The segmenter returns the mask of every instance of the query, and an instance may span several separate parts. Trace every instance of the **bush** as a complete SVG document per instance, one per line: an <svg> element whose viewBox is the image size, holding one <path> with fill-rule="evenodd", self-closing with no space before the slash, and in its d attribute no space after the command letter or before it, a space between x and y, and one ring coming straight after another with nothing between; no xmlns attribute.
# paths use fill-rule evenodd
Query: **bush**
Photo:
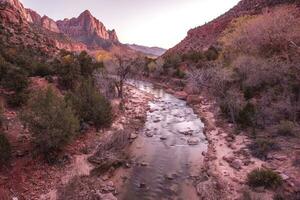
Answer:
<svg viewBox="0 0 300 200"><path fill-rule="evenodd" d="M38 63L34 70L33 75L34 76L39 76L43 77L50 76L53 74L53 71L50 65L46 63L42 64L43 63Z"/></svg>
<svg viewBox="0 0 300 200"><path fill-rule="evenodd" d="M272 188L276 188L282 184L282 179L280 175L273 171L268 169L256 169L254 170L248 174L247 178L247 182L249 186L254 187L261 187Z"/></svg>
<svg viewBox="0 0 300 200"><path fill-rule="evenodd" d="M22 92L17 92L14 94L9 95L7 100L8 100L7 104L13 107L19 107L26 104L29 98L29 94L28 91L20 91Z"/></svg>
<svg viewBox="0 0 300 200"><path fill-rule="evenodd" d="M48 162L53 162L55 158L56 153L62 149L76 134L79 129L79 121L75 116L72 110L65 102L63 98L55 94L52 89L49 88L45 91L40 91L35 94L29 101L28 107L24 110L21 117L23 121L27 124L33 135L33 141L36 151L44 155Z"/></svg>
<svg viewBox="0 0 300 200"><path fill-rule="evenodd" d="M186 76L185 72L181 70L178 68L177 68L174 74L174 76L178 77L178 78L182 79Z"/></svg>
<svg viewBox="0 0 300 200"><path fill-rule="evenodd" d="M286 136L293 136L295 135L294 130L295 124L293 122L289 121L281 121L279 125L278 124L278 128L277 132L279 135Z"/></svg>
<svg viewBox="0 0 300 200"><path fill-rule="evenodd" d="M99 93L92 80L87 80L82 82L80 86L73 92L68 94L66 97L66 99L70 104L76 112L79 117L81 121L94 124L97 129L110 126L112 119L112 109L109 101L106 99Z"/></svg>
<svg viewBox="0 0 300 200"><path fill-rule="evenodd" d="M28 75L24 70L14 66L10 66L10 67L5 74L2 80L2 85L6 88L13 91L18 92L20 92L24 90L29 86L29 82Z"/></svg>
<svg viewBox="0 0 300 200"><path fill-rule="evenodd" d="M217 59L218 59L219 53L218 51L215 47L211 46L204 54L207 60L209 61L213 61Z"/></svg>
<svg viewBox="0 0 300 200"><path fill-rule="evenodd" d="M0 133L0 166L8 164L9 161L11 157L11 147L9 142L5 135L2 133Z"/></svg>
<svg viewBox="0 0 300 200"><path fill-rule="evenodd" d="M3 118L4 108L3 103L1 101L0 99L0 131L3 126L4 116Z"/></svg>
<svg viewBox="0 0 300 200"><path fill-rule="evenodd" d="M242 127L243 128L244 128L255 125L254 124L255 116L255 108L253 104L249 103L246 104L246 105L239 113L237 121Z"/></svg>
<svg viewBox="0 0 300 200"><path fill-rule="evenodd" d="M252 155L256 157L264 160L266 159L269 152L273 150L277 150L278 148L278 146L272 141L265 139L256 139L253 143L249 145L249 149L251 150Z"/></svg>

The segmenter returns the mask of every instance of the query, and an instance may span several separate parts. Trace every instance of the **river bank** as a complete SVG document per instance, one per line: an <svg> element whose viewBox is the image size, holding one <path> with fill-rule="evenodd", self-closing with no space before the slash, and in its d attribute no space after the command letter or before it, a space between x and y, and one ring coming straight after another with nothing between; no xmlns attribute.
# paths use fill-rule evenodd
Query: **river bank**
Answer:
<svg viewBox="0 0 300 200"><path fill-rule="evenodd" d="M93 181L94 179L91 172L98 166L89 158L95 156L101 146L111 143L119 138L123 138L119 142L126 144L130 142L129 137L143 127L148 107L148 102L154 97L144 92L140 91L135 88L130 86L126 86L125 91L125 103L121 111L119 100L113 100L114 120L111 128L98 131L91 127L87 128L86 132L77 138L66 147L56 165L48 165L40 158L33 158L30 152L30 133L25 132L18 119L16 112L8 110L5 114L6 119L9 120L8 133L13 145L13 152L15 159L12 159L11 168L2 170L0 176L0 182L1 188L5 191L9 191L9 195L15 199L24 200L30 199L35 200L45 199L43 200L67 199L62 196L61 192L72 183L73 180L79 177L89 177L88 180ZM78 195L73 192L74 197L68 198L74 200L76 195L80 199L89 199L85 197L80 198L80 194L84 193L84 191L78 191ZM93 195L93 192L86 188L85 195ZM104 188L112 184L102 181ZM102 195L101 190L99 190L99 195Z"/></svg>
<svg viewBox="0 0 300 200"><path fill-rule="evenodd" d="M262 137L274 139L282 148L278 151L271 152L267 160L264 161L254 157L250 151L248 145L253 142L253 138L248 133L241 131L237 134L236 129L233 124L228 123L221 115L217 105L213 100L200 95L195 95L189 87L182 87L187 84L179 80L172 81L168 80L164 82L155 80L150 80L150 82L154 82L157 86L163 88L170 93L188 102L188 103L200 117L205 125L205 129L204 133L209 143L208 147L208 151L205 157L205 167L203 171L205 178L200 177L196 187L200 199L239 199L244 200L245 198L256 199L261 199L272 200L275 192L296 195L300 188L299 179L300 175L296 163L299 158L299 138L274 138L269 135L258 135L258 137ZM260 188L253 189L249 188L246 182L248 173L257 168L261 168L272 169L280 174L284 182L282 188L277 191Z"/></svg>

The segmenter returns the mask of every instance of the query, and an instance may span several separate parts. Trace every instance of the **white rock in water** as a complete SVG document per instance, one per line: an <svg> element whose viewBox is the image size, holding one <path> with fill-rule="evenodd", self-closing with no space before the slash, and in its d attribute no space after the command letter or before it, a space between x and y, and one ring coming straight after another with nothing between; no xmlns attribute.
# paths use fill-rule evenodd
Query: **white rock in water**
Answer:
<svg viewBox="0 0 300 200"><path fill-rule="evenodd" d="M201 141L197 138L189 138L191 139L187 139L189 140L187 141L189 145L198 145L200 142Z"/></svg>
<svg viewBox="0 0 300 200"><path fill-rule="evenodd" d="M161 136L160 139L163 140L167 140L167 137L165 136Z"/></svg>
<svg viewBox="0 0 300 200"><path fill-rule="evenodd" d="M149 137L153 137L153 133L150 132L146 132L146 136Z"/></svg>
<svg viewBox="0 0 300 200"><path fill-rule="evenodd" d="M133 133L130 135L130 139L135 139L139 136L138 135Z"/></svg>

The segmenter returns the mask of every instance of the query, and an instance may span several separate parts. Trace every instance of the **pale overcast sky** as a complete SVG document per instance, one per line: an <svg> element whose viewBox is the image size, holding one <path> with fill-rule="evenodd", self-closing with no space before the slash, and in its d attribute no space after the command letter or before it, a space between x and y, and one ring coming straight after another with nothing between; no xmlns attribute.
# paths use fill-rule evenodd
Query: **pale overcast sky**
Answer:
<svg viewBox="0 0 300 200"><path fill-rule="evenodd" d="M188 30L203 24L219 16L237 4L240 0L21 0L25 7L33 9L42 15L46 15L56 20L67 18L76 17L82 12L87 9L109 29L115 29L121 42L124 43L134 43L149 46L157 46L167 48L172 47L181 41L186 35Z"/></svg>

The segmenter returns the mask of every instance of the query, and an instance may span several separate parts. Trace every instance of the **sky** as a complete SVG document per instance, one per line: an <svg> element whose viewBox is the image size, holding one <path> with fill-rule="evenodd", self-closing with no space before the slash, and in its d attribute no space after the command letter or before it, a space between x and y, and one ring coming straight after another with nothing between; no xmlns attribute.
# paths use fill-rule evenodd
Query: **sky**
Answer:
<svg viewBox="0 0 300 200"><path fill-rule="evenodd" d="M171 48L184 39L190 29L204 24L212 20L227 11L239 2L239 0L20 0L26 8L30 8L36 11L41 15L46 15L55 20L76 17L85 10L90 10L93 15L102 22L103 22L107 29L115 29L121 42L124 43L136 44L148 46L156 46L166 48Z"/></svg>

